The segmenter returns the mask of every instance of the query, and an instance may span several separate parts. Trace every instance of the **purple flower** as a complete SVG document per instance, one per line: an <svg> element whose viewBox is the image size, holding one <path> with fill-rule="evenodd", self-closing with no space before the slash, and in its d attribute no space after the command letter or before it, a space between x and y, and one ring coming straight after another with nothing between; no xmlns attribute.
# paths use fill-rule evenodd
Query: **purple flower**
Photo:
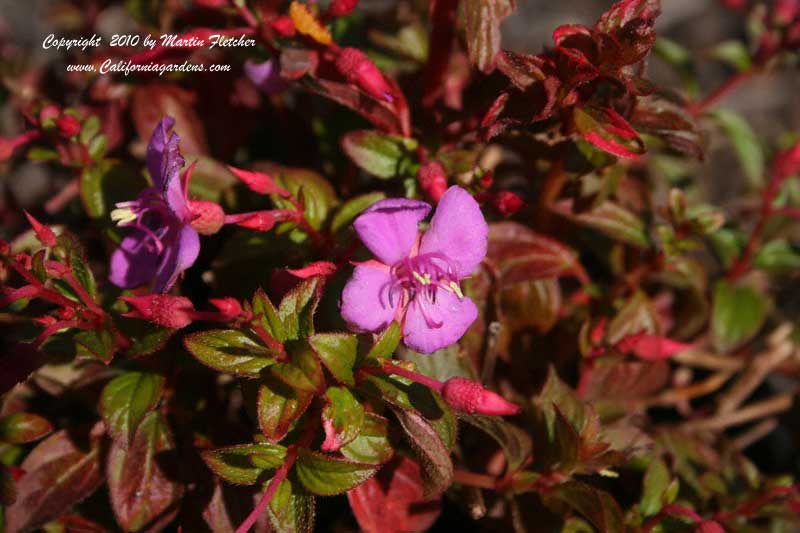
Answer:
<svg viewBox="0 0 800 533"><path fill-rule="evenodd" d="M175 283L179 275L193 264L199 253L199 236L190 224L192 217L187 191L189 171L181 178L181 170L184 165L184 160L179 150L179 137L175 132L169 133L176 121L171 117L164 117L156 127L147 148L146 162L154 186L141 192L136 200L118 203L110 216L120 226L129 227L134 230L122 240L119 247L111 257L110 280L119 287L130 288L154 281L154 292L167 292Z"/></svg>
<svg viewBox="0 0 800 533"><path fill-rule="evenodd" d="M477 268L487 251L488 226L475 200L463 189L453 185L443 196L431 221L429 229L422 235L417 225L429 214L431 207L426 202L404 199L386 199L373 204L354 221L354 227L361 240L377 259L358 264L343 291L341 305L341 314L350 327L357 331L376 332L383 330L394 320L401 324L405 344L419 353L431 353L458 341L477 317L477 307L461 292L460 282Z"/></svg>
<svg viewBox="0 0 800 533"><path fill-rule="evenodd" d="M278 94L285 90L288 86L286 82L280 75L280 67L275 59L272 58L262 63L257 63L251 60L247 60L244 65L244 71L249 80L260 90L264 93L269 95Z"/></svg>

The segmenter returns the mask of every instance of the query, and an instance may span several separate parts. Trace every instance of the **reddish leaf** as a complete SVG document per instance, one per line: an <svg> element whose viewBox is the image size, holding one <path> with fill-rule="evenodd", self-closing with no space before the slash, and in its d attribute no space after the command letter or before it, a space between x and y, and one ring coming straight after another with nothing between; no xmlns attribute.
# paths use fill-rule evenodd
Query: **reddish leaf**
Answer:
<svg viewBox="0 0 800 533"><path fill-rule="evenodd" d="M480 70L485 73L489 73L495 68L495 59L500 50L501 39L500 26L503 20L513 12L516 6L514 0L465 0L464 5L465 20L466 26L467 45L471 62Z"/></svg>
<svg viewBox="0 0 800 533"><path fill-rule="evenodd" d="M112 444L109 452L107 472L111 501L117 521L125 531L137 531L159 518L162 513L171 509L176 512L174 505L181 496L182 487L170 479L164 469L169 452L175 447L168 427L159 413L153 412L148 415L140 425L131 444L127 449L117 441Z"/></svg>
<svg viewBox="0 0 800 533"><path fill-rule="evenodd" d="M587 107L574 109L574 117L575 127L585 140L602 150L617 156L625 158L634 158L645 152L644 144L636 132L624 118L611 108L602 109Z"/></svg>
<svg viewBox="0 0 800 533"><path fill-rule="evenodd" d="M100 450L97 442L94 438L86 452L70 436L66 431L59 431L40 443L26 458L20 466L26 473L17 484L17 501L6 509L6 531L13 532L32 530L61 515L72 506L92 494L102 482L102 475L99 458Z"/></svg>
<svg viewBox="0 0 800 533"><path fill-rule="evenodd" d="M607 33L609 33L616 29L619 29L635 19L642 19L650 22L660 14L660 0L621 0L617 2L599 18L595 25L595 29Z"/></svg>
<svg viewBox="0 0 800 533"><path fill-rule="evenodd" d="M423 485L419 464L406 457L400 456L387 465L374 477L347 493L350 505L361 529L368 533L394 533L424 531L433 525L441 511L440 498L425 498L423 494Z"/></svg>
<svg viewBox="0 0 800 533"><path fill-rule="evenodd" d="M388 133L401 134L403 130L401 118L385 103L366 97L356 88L350 85L327 80L317 79L319 80L308 80L305 86L309 90L326 97L355 111L377 127Z"/></svg>
<svg viewBox="0 0 800 533"><path fill-rule="evenodd" d="M150 137L156 125L165 115L174 117L176 122L174 129L180 138L180 147L184 155L205 155L208 151L205 130L199 116L193 108L195 98L193 94L174 84L155 82L150 84L138 86L133 94L131 113L133 121L140 138L146 142Z"/></svg>

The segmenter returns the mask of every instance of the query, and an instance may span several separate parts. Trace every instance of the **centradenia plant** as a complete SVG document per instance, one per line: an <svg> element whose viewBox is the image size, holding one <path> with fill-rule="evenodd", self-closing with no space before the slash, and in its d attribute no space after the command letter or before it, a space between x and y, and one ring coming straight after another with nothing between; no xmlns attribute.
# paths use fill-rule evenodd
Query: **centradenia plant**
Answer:
<svg viewBox="0 0 800 533"><path fill-rule="evenodd" d="M796 97L779 134L757 132L735 108L736 98L764 99L796 74L800 41L800 4L797 0L704 2L704 16L731 31L714 45L710 28L702 50L682 46L683 32L661 32L659 0L619 0L590 25L574 23L552 29L552 42L537 54L502 49L501 25L516 9L515 0L448 0L395 2L243 0L124 2L55 0L48 3L47 34L14 42L17 23L0 24L2 216L0 235L0 529L9 533L355 531L394 533L423 531L704 532L798 531L800 502L793 451L800 434L791 414L800 382L798 319L800 139ZM751 97L757 79L774 83Z"/></svg>

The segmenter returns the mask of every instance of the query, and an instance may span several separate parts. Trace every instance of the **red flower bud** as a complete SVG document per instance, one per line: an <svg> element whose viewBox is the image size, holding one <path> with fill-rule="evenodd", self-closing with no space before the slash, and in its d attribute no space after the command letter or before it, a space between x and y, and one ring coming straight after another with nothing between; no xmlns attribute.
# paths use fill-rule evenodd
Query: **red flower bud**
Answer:
<svg viewBox="0 0 800 533"><path fill-rule="evenodd" d="M493 196L492 201L492 205L502 216L507 217L511 216L520 210L524 205L524 203L518 195L509 191L500 191Z"/></svg>
<svg viewBox="0 0 800 533"><path fill-rule="evenodd" d="M361 51L357 49L348 47L341 50L336 62L336 67L345 78L351 83L356 85L365 92L377 99L389 102L393 102L392 90L380 71L368 57Z"/></svg>
<svg viewBox="0 0 800 533"><path fill-rule="evenodd" d="M133 310L123 315L129 317L142 319L163 327L178 329L185 327L192 322L192 316L195 310L190 300L186 297L157 294L152 294L141 296L120 298L132 306Z"/></svg>
<svg viewBox="0 0 800 533"><path fill-rule="evenodd" d="M55 123L60 135L65 138L71 138L77 135L81 130L80 120L71 115L63 114L55 120Z"/></svg>
<svg viewBox="0 0 800 533"><path fill-rule="evenodd" d="M420 187L431 200L438 202L447 190L447 177L443 166L437 161L431 161L421 166L417 174L417 179Z"/></svg>
<svg viewBox="0 0 800 533"><path fill-rule="evenodd" d="M45 127L53 126L52 125L57 118L61 115L61 112L57 105L49 104L42 108L39 114L39 120L40 126Z"/></svg>
<svg viewBox="0 0 800 533"><path fill-rule="evenodd" d="M500 395L486 389L479 382L459 377L453 377L445 382L442 391L442 395L446 403L455 410L472 414L501 415L513 415L520 412L520 407L503 399Z"/></svg>
<svg viewBox="0 0 800 533"><path fill-rule="evenodd" d="M485 172L479 181L479 185L482 189L487 190L492 186L493 182L493 172Z"/></svg>
<svg viewBox="0 0 800 533"><path fill-rule="evenodd" d="M271 26L275 31L278 34L283 37L291 37L295 35L296 31L294 23L290 17L286 16L280 16L275 19L271 22Z"/></svg>
<svg viewBox="0 0 800 533"><path fill-rule="evenodd" d="M328 9L327 14L333 17L340 17L348 15L358 6L359 0L332 0Z"/></svg>
<svg viewBox="0 0 800 533"><path fill-rule="evenodd" d="M57 245L57 238L54 232L47 226L42 224L26 211L25 210L25 215L33 228L37 238L42 245L47 247L51 247Z"/></svg>
<svg viewBox="0 0 800 533"><path fill-rule="evenodd" d="M216 307L220 312L221 314L230 319L235 318L243 314L243 310L239 301L231 297L222 298L210 299L210 303Z"/></svg>
<svg viewBox="0 0 800 533"><path fill-rule="evenodd" d="M191 225L196 231L202 235L212 235L216 233L221 229L225 222L225 213L217 203L208 201L198 200L190 201L190 208L192 216Z"/></svg>

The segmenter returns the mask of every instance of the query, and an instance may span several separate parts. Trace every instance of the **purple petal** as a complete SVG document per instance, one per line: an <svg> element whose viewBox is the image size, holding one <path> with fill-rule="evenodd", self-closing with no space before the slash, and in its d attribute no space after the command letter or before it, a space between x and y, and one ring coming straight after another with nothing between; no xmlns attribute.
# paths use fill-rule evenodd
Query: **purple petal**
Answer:
<svg viewBox="0 0 800 533"><path fill-rule="evenodd" d="M438 252L443 254L450 259L459 278L467 277L476 269L487 253L488 233L488 226L478 204L468 192L457 186L452 186L445 192L438 205L428 230L422 238L419 254Z"/></svg>
<svg viewBox="0 0 800 533"><path fill-rule="evenodd" d="M378 201L368 208L354 221L353 225L361 240L368 249L382 262L388 265L393 265L408 256L417 238L419 222L427 216L431 208L427 203L415 200L395 198Z"/></svg>
<svg viewBox="0 0 800 533"><path fill-rule="evenodd" d="M189 211L186 198L179 179L180 171L185 163L179 149L179 137L176 132L169 133L175 123L174 117L165 116L158 124L155 129L148 145L146 159L147 167L155 186L163 193L166 202L179 219L184 220L189 216Z"/></svg>
<svg viewBox="0 0 800 533"><path fill-rule="evenodd" d="M175 283L180 274L192 266L199 254L200 242L198 233L189 225L181 225L170 229L169 233L161 240L165 245L165 250L157 271L154 291L160 293L168 291Z"/></svg>
<svg viewBox="0 0 800 533"><path fill-rule="evenodd" d="M340 307L341 315L351 329L361 332L374 332L379 331L387 327L395 317L400 301L400 292L389 302L389 288L391 279L388 268L378 268L364 264L356 267L352 276L343 289Z"/></svg>
<svg viewBox="0 0 800 533"><path fill-rule="evenodd" d="M454 293L441 289L437 291L435 303L431 303L426 299L422 300L425 307L424 312L420 309L421 296L410 303L403 326L404 342L408 347L419 353L428 354L451 345L459 340L478 316L478 310L473 301L466 297L460 299ZM441 327L435 328L429 325L425 315L434 322L441 322Z"/></svg>
<svg viewBox="0 0 800 533"><path fill-rule="evenodd" d="M136 231L130 235L125 237L118 248L112 255L110 265L110 272L109 279L115 285L121 288L133 288L150 282L156 273L159 255L142 244L147 235L140 231Z"/></svg>
<svg viewBox="0 0 800 533"><path fill-rule="evenodd" d="M287 84L280 75L280 68L275 59L270 59L262 63L257 63L251 60L247 60L244 65L244 71L249 80L260 90L266 94L278 94L287 88Z"/></svg>

